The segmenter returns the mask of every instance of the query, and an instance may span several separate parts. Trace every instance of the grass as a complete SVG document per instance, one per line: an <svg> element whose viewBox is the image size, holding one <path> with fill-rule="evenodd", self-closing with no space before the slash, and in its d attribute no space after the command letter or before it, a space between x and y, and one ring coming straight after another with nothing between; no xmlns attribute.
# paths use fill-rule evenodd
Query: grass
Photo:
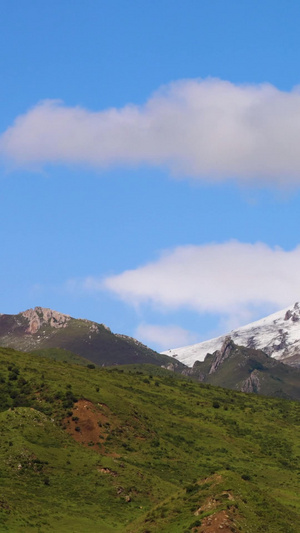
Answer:
<svg viewBox="0 0 300 533"><path fill-rule="evenodd" d="M176 533L203 531L208 517L226 511L233 531L277 533L297 533L300 519L300 406L298 402L260 397L192 382L157 367L148 366L142 371L139 366L115 367L108 369L91 368L55 361L39 356L21 353L6 348L0 350L0 531L45 533L50 531L79 532ZM75 414L81 399L93 403L93 415L99 418L99 439L90 443L87 419ZM75 441L71 434L75 423L85 440L85 446Z"/></svg>

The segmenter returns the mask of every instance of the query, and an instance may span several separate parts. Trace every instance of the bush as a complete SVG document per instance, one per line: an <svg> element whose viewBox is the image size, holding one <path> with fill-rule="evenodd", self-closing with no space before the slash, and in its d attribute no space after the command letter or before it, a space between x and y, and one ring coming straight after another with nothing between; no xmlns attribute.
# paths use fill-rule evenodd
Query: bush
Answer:
<svg viewBox="0 0 300 533"><path fill-rule="evenodd" d="M15 369L11 372L10 371L8 378L10 381L14 381L18 379L18 373L20 372L16 372Z"/></svg>
<svg viewBox="0 0 300 533"><path fill-rule="evenodd" d="M186 487L186 493L190 493L195 492L199 489L199 486L196 484L191 484Z"/></svg>
<svg viewBox="0 0 300 533"><path fill-rule="evenodd" d="M201 520L197 519L199 520L197 520L190 525L190 529L201 526Z"/></svg>
<svg viewBox="0 0 300 533"><path fill-rule="evenodd" d="M248 474L242 474L241 478L246 481L250 481L251 480L251 476Z"/></svg>

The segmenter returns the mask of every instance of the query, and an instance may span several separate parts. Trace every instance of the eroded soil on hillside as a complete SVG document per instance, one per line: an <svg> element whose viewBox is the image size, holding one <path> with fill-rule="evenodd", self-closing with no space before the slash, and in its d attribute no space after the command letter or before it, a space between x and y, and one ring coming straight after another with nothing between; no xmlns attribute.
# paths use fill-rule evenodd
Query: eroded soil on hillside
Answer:
<svg viewBox="0 0 300 533"><path fill-rule="evenodd" d="M115 417L111 412L108 406L104 404L94 404L88 400L80 399L74 406L72 415L64 419L63 423L68 433L78 442L85 446L91 447L96 451L102 454L105 454L105 442L111 430L117 426L117 421Z"/></svg>
<svg viewBox="0 0 300 533"><path fill-rule="evenodd" d="M231 505L225 510L217 510L220 505L221 501L227 500L228 504L234 502L234 496L231 491L226 490L216 494L215 497L211 496L204 501L194 514L201 517L202 513L212 512L212 514L201 519L201 525L193 528L193 533L221 533L237 533L238 531L235 525L235 522L237 518L237 510L235 506ZM216 488L223 479L221 475L213 475L202 481L205 483L211 483L211 486ZM213 514L213 510L216 510Z"/></svg>
<svg viewBox="0 0 300 533"><path fill-rule="evenodd" d="M214 514L204 518L201 522L201 526L193 529L193 533L237 533L238 531L235 526L234 523L233 515L235 511L235 508L231 508L226 511L222 510Z"/></svg>

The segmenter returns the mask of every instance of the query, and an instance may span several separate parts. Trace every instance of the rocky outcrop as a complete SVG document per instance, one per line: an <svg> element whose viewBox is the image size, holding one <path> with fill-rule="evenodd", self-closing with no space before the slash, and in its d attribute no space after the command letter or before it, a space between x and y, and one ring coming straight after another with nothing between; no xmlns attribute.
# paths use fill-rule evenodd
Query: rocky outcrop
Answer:
<svg viewBox="0 0 300 533"><path fill-rule="evenodd" d="M69 315L65 315L47 308L37 307L33 309L28 309L20 315L28 320L28 328L26 329L26 333L34 335L43 325L48 325L53 328L62 328L66 327L67 323L71 318Z"/></svg>
<svg viewBox="0 0 300 533"><path fill-rule="evenodd" d="M251 393L257 393L260 391L261 385L259 377L259 372L258 370L254 370L250 375L242 384L240 389L242 392Z"/></svg>
<svg viewBox="0 0 300 533"><path fill-rule="evenodd" d="M290 311L292 310L288 310L285 315L284 320L286 321L290 319L294 322L298 322L299 320L299 315L295 312ZM299 313L299 309L297 306L297 310ZM296 303L295 305L297 305Z"/></svg>
<svg viewBox="0 0 300 533"><path fill-rule="evenodd" d="M201 382L205 381L206 374L201 371L201 365L202 364L197 361L193 364L193 368L188 367L184 368L181 372L182 375L196 379L197 381Z"/></svg>
<svg viewBox="0 0 300 533"><path fill-rule="evenodd" d="M211 366L209 373L210 374L215 373L218 368L230 354L234 348L235 346L230 336L227 336L224 341L222 346L220 350L217 350L214 354L214 360Z"/></svg>

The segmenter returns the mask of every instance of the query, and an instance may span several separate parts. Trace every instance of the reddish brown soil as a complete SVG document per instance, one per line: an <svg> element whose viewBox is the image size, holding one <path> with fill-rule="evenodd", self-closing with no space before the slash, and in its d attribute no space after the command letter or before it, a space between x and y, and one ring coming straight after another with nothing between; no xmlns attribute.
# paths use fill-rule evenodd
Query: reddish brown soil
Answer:
<svg viewBox="0 0 300 533"><path fill-rule="evenodd" d="M232 514L234 513L234 509L230 507L227 511L223 510L204 518L201 522L202 522L201 526L193 529L193 533L237 533L238 531L235 526Z"/></svg>
<svg viewBox="0 0 300 533"><path fill-rule="evenodd" d="M216 508L217 508L220 503L220 500L210 497L200 506L194 514L197 516L201 514L203 512L210 511ZM230 500L232 501L234 499L230 491L223 491L220 496L225 496Z"/></svg>
<svg viewBox="0 0 300 533"><path fill-rule="evenodd" d="M201 525L192 529L193 533L237 533L238 531L235 525L235 519L238 517L236 508L232 506L226 510L217 511L209 516L201 519ZM218 496L207 498L205 501L197 510L194 515L199 516L201 513L209 511L211 512L220 505L220 500ZM216 487L222 480L222 476L214 474L201 482L204 483L210 482L212 487ZM228 502L235 499L230 491L224 491L219 493L219 496L227 496Z"/></svg>
<svg viewBox="0 0 300 533"><path fill-rule="evenodd" d="M82 445L90 447L102 454L104 453L104 444L111 429L116 428L116 421L109 408L103 404L98 404L96 405L87 400L79 400L74 406L72 416L66 418L63 422L66 428L66 430L76 441L81 443ZM74 420L74 418L78 418L78 420Z"/></svg>

